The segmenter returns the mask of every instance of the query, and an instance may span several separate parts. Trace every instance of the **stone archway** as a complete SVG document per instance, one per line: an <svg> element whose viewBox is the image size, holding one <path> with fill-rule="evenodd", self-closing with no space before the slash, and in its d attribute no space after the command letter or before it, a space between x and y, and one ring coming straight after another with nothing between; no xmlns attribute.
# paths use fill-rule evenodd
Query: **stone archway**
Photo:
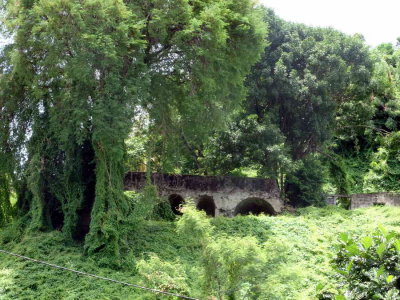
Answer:
<svg viewBox="0 0 400 300"><path fill-rule="evenodd" d="M173 211L175 215L182 215L182 213L180 209L181 207L185 202L182 196L181 196L177 194L171 194L168 199L170 203L172 211Z"/></svg>
<svg viewBox="0 0 400 300"><path fill-rule="evenodd" d="M275 215L276 213L271 204L268 203L268 202L261 198L247 198L239 203L236 207L234 213L235 217L237 215L247 215L251 214L256 215L263 214L261 213L268 215Z"/></svg>
<svg viewBox="0 0 400 300"><path fill-rule="evenodd" d="M197 208L198 210L202 210L206 212L207 216L215 217L215 214L216 206L213 198L209 196L205 195L204 195L200 197L198 202L197 204Z"/></svg>
<svg viewBox="0 0 400 300"><path fill-rule="evenodd" d="M186 197L194 199L196 206L199 202L201 197L205 195L212 197L215 202L216 207L215 216L221 215L229 217L233 216L235 212L235 208L239 202L247 198L253 198L257 197L266 201L272 206L273 210L262 203L260 211L265 213L274 214L281 212L284 206L284 202L280 197L280 192L276 180L261 178L246 178L231 176L209 176L187 175L178 175L158 173L153 173L150 178L152 183L156 186L160 196L169 198L171 205L176 214L182 214L176 210ZM125 190L140 191L146 186L147 174L140 172L130 172L124 177ZM245 209L239 207L237 211L242 214L248 213ZM248 211L258 214L260 212L250 208ZM200 209L204 209L202 200L200 204ZM212 215L211 209L208 215Z"/></svg>

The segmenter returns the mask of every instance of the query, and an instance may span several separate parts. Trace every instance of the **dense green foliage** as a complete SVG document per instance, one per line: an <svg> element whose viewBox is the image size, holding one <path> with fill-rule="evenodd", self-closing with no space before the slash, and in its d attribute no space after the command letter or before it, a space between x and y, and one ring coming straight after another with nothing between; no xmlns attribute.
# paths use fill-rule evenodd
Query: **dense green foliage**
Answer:
<svg viewBox="0 0 400 300"><path fill-rule="evenodd" d="M341 293L336 272L330 262L336 256L339 233L345 233L352 237L373 235L380 223L390 231L400 232L399 224L400 212L398 208L380 207L349 211L334 207L301 209L296 215L283 215L274 217L260 216L244 216L233 218L224 218L208 219L200 214L188 216L185 220L181 219L178 234L176 222L145 221L139 224L129 235L128 241L137 265L127 270L116 271L107 268L105 263L86 256L82 256L82 245L70 243L60 232L38 233L22 235L18 226L1 230L0 235L1 248L61 265L133 283L142 283L151 287L179 292L206 299L211 289L217 293L235 282L234 274L226 275L235 260L242 260L246 262L240 273L243 278L240 282L240 290L235 290L236 296L249 295L248 299L316 299L318 294ZM71 274L23 261L0 254L0 298L7 299L23 298L62 299L158 299L153 295L142 291ZM184 233L193 226L204 233L211 229L212 233L204 236L208 240L204 246L195 241L191 232ZM380 259L372 252L371 262ZM218 264L218 268L204 268L211 264ZM246 277L247 270L252 272L251 277ZM240 247L250 251L242 252ZM262 275L256 282L252 280ZM227 253L229 249L237 251ZM258 256L249 256L249 252ZM257 293L253 297L250 291ZM227 299L226 293L222 299Z"/></svg>
<svg viewBox="0 0 400 300"><path fill-rule="evenodd" d="M397 299L400 297L399 280L400 272L399 268L400 260L400 241L398 232L387 232L382 226L380 229L368 236L355 239L343 232L340 236L340 243L337 248L338 253L334 260L334 264L340 276L339 277L343 284L343 288L347 297L351 299Z"/></svg>
<svg viewBox="0 0 400 300"><path fill-rule="evenodd" d="M268 38L269 44L260 62L256 64L248 80L250 88L250 93L247 106L249 111L256 114L261 119L268 114L286 138L286 143L291 152L293 159L299 159L310 153L314 152L329 138L334 121L334 114L336 106L350 93L352 85L361 90L367 85L370 71L370 65L368 49L359 37L350 37L332 29L313 28L298 24L288 23L275 16L273 12L268 10L266 20L270 26Z"/></svg>
<svg viewBox="0 0 400 300"><path fill-rule="evenodd" d="M323 187L325 174L323 166L318 157L309 155L301 161L301 165L293 172L288 175L285 183L287 192L286 193L287 197L291 200L291 204L297 206L320 205L324 205L325 195L323 191Z"/></svg>
<svg viewBox="0 0 400 300"><path fill-rule="evenodd" d="M328 182L335 186L338 191L349 191L350 179L343 165L341 156L333 154L331 144L339 133L349 132L344 129L352 124L349 120L355 115L354 106L360 111L359 104L365 102L372 90L370 80L373 73L373 61L368 48L359 36L348 36L332 29L314 28L299 24L288 23L278 17L270 10L265 10L265 20L269 27L267 39L269 43L261 59L253 68L247 80L249 91L248 96L242 107L242 112L237 114L227 130L215 133L206 145L198 147L200 167L193 166L198 173L229 174L242 169L249 168L256 171L257 176L277 179L283 195L289 198L293 205L319 204L323 196L322 186ZM371 109L367 104L369 110L363 114L359 113L359 119L365 115L372 118Z"/></svg>
<svg viewBox="0 0 400 300"><path fill-rule="evenodd" d="M399 63L400 51L398 47L390 44L383 44L370 51L370 55L373 62L373 71L369 89L370 94L368 99L354 103L350 102L338 111L338 117L339 121L332 150L340 156L340 160L346 167L345 173L347 174L350 192L400 191L400 183L398 141L400 96L399 91Z"/></svg>
<svg viewBox="0 0 400 300"><path fill-rule="evenodd" d="M384 191L399 191L400 180L398 135L399 125L399 48L390 44L384 44L369 50L360 36L347 36L332 29L323 29L285 22L279 18L270 10L266 10L265 19L269 26L268 37L269 43L262 58L253 68L247 80L249 92L241 113L237 115L227 131L216 133L202 151L201 170L214 174L235 174L241 170L252 169L259 177L271 177L277 180L284 197L289 198L292 205L320 204L325 192L342 194Z"/></svg>
<svg viewBox="0 0 400 300"><path fill-rule="evenodd" d="M19 253L91 272L203 299L331 299L399 299L399 209L375 208L351 211L335 207L298 209L293 215L223 218L211 219L190 205L184 207L182 216L176 217L166 199L160 199L157 189L150 182L150 174L155 171L183 174L252 176L277 180L284 203L297 207L323 206L326 193L400 192L400 45L383 44L371 50L360 35L349 36L331 28L317 28L285 21L252 0L0 0L1 34L10 36L12 42L0 50L0 246ZM129 295L120 287L81 277L78 285L76 276L7 258L0 260L0 298L159 299L152 294L141 291ZM147 171L148 181L142 192L123 192L123 178L127 171ZM349 198L342 197L338 206L349 208ZM375 229L382 223L390 232Z"/></svg>
<svg viewBox="0 0 400 300"><path fill-rule="evenodd" d="M0 226L3 226L8 223L11 219L12 212L11 199L11 191L10 180L8 176L8 174L3 174L0 178L0 188L2 191L2 193L0 193Z"/></svg>
<svg viewBox="0 0 400 300"><path fill-rule="evenodd" d="M126 223L133 209L122 193L125 170L125 141L132 127L132 119L147 113L154 134L162 137L185 136L189 143L191 139L200 140L212 128L218 126L238 104L244 93L244 77L263 49L266 28L252 0L240 1L225 0L215 1L154 0L150 1L92 0L88 1L42 0L2 1L5 11L6 31L14 36L14 42L6 48L1 57L0 98L0 162L10 161L0 165L0 183L5 189L0 190L0 220L5 220L3 214L9 211L9 191L12 183L17 194L21 213L28 213L31 220L29 227L34 230L61 229L68 238L85 239L86 251L93 254L101 251L116 255L126 248ZM207 123L199 122L206 113L210 118Z"/></svg>

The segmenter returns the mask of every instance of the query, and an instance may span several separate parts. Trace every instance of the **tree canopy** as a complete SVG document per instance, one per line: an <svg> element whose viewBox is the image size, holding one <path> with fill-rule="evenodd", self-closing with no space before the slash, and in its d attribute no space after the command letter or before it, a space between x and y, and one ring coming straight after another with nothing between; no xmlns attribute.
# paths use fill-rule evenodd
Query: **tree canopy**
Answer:
<svg viewBox="0 0 400 300"><path fill-rule="evenodd" d="M371 65L368 49L361 38L348 36L333 29L309 27L301 24L288 23L275 16L272 11L267 11L266 20L270 26L268 38L269 44L260 62L256 64L248 80L250 91L247 103L249 112L257 114L261 118L267 113L278 126L286 138L286 143L290 148L293 158L298 159L317 150L331 136L332 130L335 126L335 110L340 103L348 100L354 94L354 90L361 91L368 86L371 69Z"/></svg>
<svg viewBox="0 0 400 300"><path fill-rule="evenodd" d="M268 44L259 62L254 65L246 81L249 91L247 98L228 131L216 133L211 142L207 144L203 150L205 156L203 169L208 167L213 173L227 174L241 168L252 168L262 177L271 177L277 179L283 192L305 199L305 203L315 202L308 192L301 196L303 190L307 190L308 181L311 185L310 190L316 193L321 201L323 196L322 187L324 175L321 163L313 160L322 160L314 154L329 152L328 147L342 126L346 127L351 124L351 117L355 115L354 105L367 102L371 91L370 82L373 64L369 50L360 36L349 36L330 28L315 28L300 24L287 22L276 16L272 10L265 9L264 18L269 27L267 38ZM367 113L371 111L367 103ZM319 183L313 183L317 177Z"/></svg>

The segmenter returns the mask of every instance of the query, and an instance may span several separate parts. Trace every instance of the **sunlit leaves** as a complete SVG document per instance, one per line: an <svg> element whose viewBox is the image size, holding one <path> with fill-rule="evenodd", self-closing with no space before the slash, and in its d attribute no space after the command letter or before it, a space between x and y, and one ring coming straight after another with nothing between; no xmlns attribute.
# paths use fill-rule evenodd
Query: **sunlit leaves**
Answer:
<svg viewBox="0 0 400 300"><path fill-rule="evenodd" d="M396 283L400 276L398 266L400 259L399 253L397 249L400 241L397 233L386 230L381 225L372 235L356 238L344 233L339 235L340 243L337 247L337 254L333 261L334 267L338 274L339 282L344 294L352 299L359 299L363 298L374 299L396 299L399 295Z"/></svg>

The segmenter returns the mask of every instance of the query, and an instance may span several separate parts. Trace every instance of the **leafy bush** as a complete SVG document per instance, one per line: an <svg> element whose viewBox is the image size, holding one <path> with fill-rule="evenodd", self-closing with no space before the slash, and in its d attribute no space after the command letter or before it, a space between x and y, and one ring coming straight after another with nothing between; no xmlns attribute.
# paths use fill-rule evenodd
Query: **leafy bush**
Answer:
<svg viewBox="0 0 400 300"><path fill-rule="evenodd" d="M267 276L266 268L267 264L267 253L264 248L260 245L255 237L229 237L221 235L214 239L212 237L216 231L210 220L203 211L197 211L193 205L188 205L183 208L184 214L178 222L178 233L182 234L191 239L188 247L200 247L201 255L200 259L202 276L200 284L203 288L203 298L209 296L215 296L219 299L258 299L262 291L262 287L263 281Z"/></svg>
<svg viewBox="0 0 400 300"><path fill-rule="evenodd" d="M127 197L131 207L131 214L130 216L132 220L135 219L141 220L145 219L162 220L172 221L175 220L175 216L172 210L170 205L167 200L159 197L155 185L147 184L144 188L142 192L130 191L125 191L124 193L126 197Z"/></svg>
<svg viewBox="0 0 400 300"><path fill-rule="evenodd" d="M0 233L0 244L7 244L11 242L15 242L17 243L21 241L25 232L26 224L24 224L24 218L20 218L13 221L9 224L6 226L1 228Z"/></svg>
<svg viewBox="0 0 400 300"><path fill-rule="evenodd" d="M204 211L200 211L196 209L192 203L190 203L182 208L183 215L177 223L177 230L178 234L184 235L189 239L188 244L189 247L203 246L208 243L212 232L213 228L209 219Z"/></svg>
<svg viewBox="0 0 400 300"><path fill-rule="evenodd" d="M161 201L161 202L155 205L153 211L153 217L155 220L159 220L174 221L176 217L176 216L172 210L171 207L170 203L166 201Z"/></svg>
<svg viewBox="0 0 400 300"><path fill-rule="evenodd" d="M398 234L387 231L382 227L370 236L365 236L357 239L351 237L345 233L341 233L339 238L340 243L337 247L337 254L333 262L334 267L338 274L342 288L347 298L352 299L399 299L400 295L399 291L400 269L400 241Z"/></svg>
<svg viewBox="0 0 400 300"><path fill-rule="evenodd" d="M347 168L343 159L336 155L333 159L329 159L328 164L328 168L329 176L336 189L335 193L342 194L349 194L351 189L351 183L350 176L349 176Z"/></svg>
<svg viewBox="0 0 400 300"><path fill-rule="evenodd" d="M204 270L204 286L206 291L212 291L214 295L218 296L218 299L258 299L261 292L261 287L266 277L266 270L267 256L263 248L258 244L256 239L252 237L247 237L243 238L231 237L212 241L205 246L203 253L202 259Z"/></svg>
<svg viewBox="0 0 400 300"><path fill-rule="evenodd" d="M396 192L400 191L400 167L399 163L400 155L400 132L394 132L383 139L383 145L373 154L369 172L364 177L365 192L386 191L391 191Z"/></svg>
<svg viewBox="0 0 400 300"><path fill-rule="evenodd" d="M210 220L215 227L215 232L220 235L234 236L239 237L246 237L250 236L254 237L261 243L267 241L271 234L270 230L271 224L258 216L251 215L245 216L240 215L233 218L218 217Z"/></svg>
<svg viewBox="0 0 400 300"><path fill-rule="evenodd" d="M148 260L140 260L137 264L138 272L142 279L141 282L143 285L155 288L164 291L189 296L189 287L186 281L188 277L183 266L179 261L171 262L161 260L156 254L152 254ZM169 296L164 299L175 299L175 297ZM149 295L149 299L154 299L154 295Z"/></svg>

